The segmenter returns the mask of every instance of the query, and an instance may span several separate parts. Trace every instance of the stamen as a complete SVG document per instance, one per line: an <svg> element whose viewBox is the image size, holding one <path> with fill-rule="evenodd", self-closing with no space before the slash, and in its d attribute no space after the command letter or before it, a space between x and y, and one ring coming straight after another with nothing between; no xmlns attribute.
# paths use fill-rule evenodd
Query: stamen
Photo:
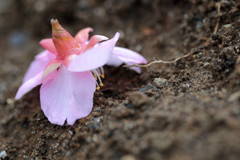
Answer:
<svg viewBox="0 0 240 160"><path fill-rule="evenodd" d="M104 73L103 67L99 67L101 68L97 68L96 70L101 78L105 78Z"/></svg>
<svg viewBox="0 0 240 160"><path fill-rule="evenodd" d="M97 81L96 83L97 85L96 90L99 90L100 88L99 84L98 83Z"/></svg>
<svg viewBox="0 0 240 160"><path fill-rule="evenodd" d="M100 74L101 78L105 78L104 71L103 67L100 67L101 75Z"/></svg>
<svg viewBox="0 0 240 160"><path fill-rule="evenodd" d="M101 73L98 67L97 69L95 69L98 74L100 75Z"/></svg>
<svg viewBox="0 0 240 160"><path fill-rule="evenodd" d="M96 80L96 86L97 84L96 90L99 90L100 89L100 85L98 83L97 78L93 72L92 72Z"/></svg>
<svg viewBox="0 0 240 160"><path fill-rule="evenodd" d="M99 82L100 82L101 85L102 81L99 73L95 70L93 70L93 71L97 77Z"/></svg>
<svg viewBox="0 0 240 160"><path fill-rule="evenodd" d="M96 85L97 85L96 89L98 90L105 85L103 84L101 78L104 78L104 72L102 67L100 68L99 68L92 70L92 73L96 80Z"/></svg>

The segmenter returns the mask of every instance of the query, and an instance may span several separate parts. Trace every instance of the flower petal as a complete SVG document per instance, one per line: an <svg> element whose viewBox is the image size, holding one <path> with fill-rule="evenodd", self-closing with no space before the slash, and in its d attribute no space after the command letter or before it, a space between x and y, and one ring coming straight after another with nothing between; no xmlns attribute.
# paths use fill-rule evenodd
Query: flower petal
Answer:
<svg viewBox="0 0 240 160"><path fill-rule="evenodd" d="M112 54L108 61L106 65L114 66L117 67L121 65L122 63L123 65L123 61L120 60L116 55Z"/></svg>
<svg viewBox="0 0 240 160"><path fill-rule="evenodd" d="M99 35L95 35L93 36L92 36L89 42L86 47L86 50L92 48L93 47L98 43L102 41L108 40L109 38L105 36Z"/></svg>
<svg viewBox="0 0 240 160"><path fill-rule="evenodd" d="M42 72L39 73L27 81L22 84L17 92L16 96L15 97L16 100L18 100L24 95L31 90L40 84L41 84L41 82Z"/></svg>
<svg viewBox="0 0 240 160"><path fill-rule="evenodd" d="M76 120L87 116L91 112L93 105L93 97L95 90L96 86L96 82L91 72L82 72L80 73L70 72L64 67L66 66L61 66L58 71L55 79L49 80L43 83L40 90L40 96L41 106L44 113L48 118L50 122L54 124L63 125L66 119L68 125L73 125Z"/></svg>
<svg viewBox="0 0 240 160"><path fill-rule="evenodd" d="M55 58L55 55L52 54L48 51L46 50L42 52L36 56L35 55L35 60L31 63L29 68L24 77L23 82L25 82L37 75L38 73L43 72L43 71L49 62Z"/></svg>
<svg viewBox="0 0 240 160"><path fill-rule="evenodd" d="M81 44L86 42L87 41L89 36L89 32L92 32L94 30L92 28L88 27L89 28L85 28L81 30L76 34L75 39L77 42Z"/></svg>
<svg viewBox="0 0 240 160"><path fill-rule="evenodd" d="M39 42L41 46L50 52L56 55L57 55L57 51L54 44L52 39L50 38L46 39L44 39Z"/></svg>
<svg viewBox="0 0 240 160"><path fill-rule="evenodd" d="M114 37L111 39L107 41L101 43L97 46L93 48L88 50L85 52L81 54L76 56L69 65L68 68L71 71L75 72L79 72L88 71L102 66L106 64L108 60L112 53L114 47L119 37L119 33L116 33Z"/></svg>
<svg viewBox="0 0 240 160"><path fill-rule="evenodd" d="M141 68L139 67L130 67L128 68L138 73L141 73ZM128 65L133 65L135 63L125 63Z"/></svg>
<svg viewBox="0 0 240 160"><path fill-rule="evenodd" d="M61 66L62 62L56 59L48 63L42 75L42 79L43 79L49 74Z"/></svg>
<svg viewBox="0 0 240 160"><path fill-rule="evenodd" d="M110 57L107 63L107 65L113 66L117 67L124 63L124 62L120 60L120 59L115 56L117 55L112 54L111 59ZM133 70L138 73L141 73L141 69L138 67L129 67L129 69ZM128 65L133 65L133 63L125 63Z"/></svg>
<svg viewBox="0 0 240 160"><path fill-rule="evenodd" d="M124 62L128 65L138 64L141 63L146 64L147 62L147 61L144 57L137 53L131 50L125 48L119 47L114 47L112 56L109 59L106 65L119 66ZM130 69L135 71L140 74L141 70L139 67L130 67Z"/></svg>
<svg viewBox="0 0 240 160"><path fill-rule="evenodd" d="M147 60L142 56L136 52L133 51L125 48L119 47L114 47L113 52L113 54L117 56L118 58L124 62L136 64L140 64L141 63L146 64L147 62Z"/></svg>

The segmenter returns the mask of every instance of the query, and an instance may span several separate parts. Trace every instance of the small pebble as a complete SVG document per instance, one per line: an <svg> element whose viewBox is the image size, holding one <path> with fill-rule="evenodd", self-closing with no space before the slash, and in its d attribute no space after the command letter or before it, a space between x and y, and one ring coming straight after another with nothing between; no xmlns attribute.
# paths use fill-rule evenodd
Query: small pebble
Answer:
<svg viewBox="0 0 240 160"><path fill-rule="evenodd" d="M99 117L95 117L97 118L94 118L94 120L96 123L100 123L101 119Z"/></svg>
<svg viewBox="0 0 240 160"><path fill-rule="evenodd" d="M7 157L7 152L4 150L0 152L0 158L2 158L3 159Z"/></svg>
<svg viewBox="0 0 240 160"><path fill-rule="evenodd" d="M188 89L190 86L190 84L184 84L182 85L183 87Z"/></svg>
<svg viewBox="0 0 240 160"><path fill-rule="evenodd" d="M155 78L153 82L153 84L157 87L161 88L167 85L168 84L167 79L161 78Z"/></svg>
<svg viewBox="0 0 240 160"><path fill-rule="evenodd" d="M8 105L12 107L14 106L15 102L15 100L10 98L9 98L6 100L7 104Z"/></svg>
<svg viewBox="0 0 240 160"><path fill-rule="evenodd" d="M232 24L225 24L227 25L223 25L224 30L225 29L229 29L228 28L232 27Z"/></svg>
<svg viewBox="0 0 240 160"><path fill-rule="evenodd" d="M69 130L69 132L72 136L74 134L73 131Z"/></svg>
<svg viewBox="0 0 240 160"><path fill-rule="evenodd" d="M205 68L209 67L210 63L206 62L203 64L204 68Z"/></svg>
<svg viewBox="0 0 240 160"><path fill-rule="evenodd" d="M150 84L147 84L144 88L140 88L139 91L141 92L145 92L151 89L156 89L156 87Z"/></svg>
<svg viewBox="0 0 240 160"><path fill-rule="evenodd" d="M141 51L142 47L139 43L136 47L136 49L138 52Z"/></svg>

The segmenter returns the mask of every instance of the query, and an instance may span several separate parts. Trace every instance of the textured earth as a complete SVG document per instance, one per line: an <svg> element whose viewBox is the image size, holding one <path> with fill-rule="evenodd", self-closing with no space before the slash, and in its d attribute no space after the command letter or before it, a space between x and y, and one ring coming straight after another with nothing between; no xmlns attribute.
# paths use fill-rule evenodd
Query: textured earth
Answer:
<svg viewBox="0 0 240 160"><path fill-rule="evenodd" d="M75 0L71 1L61 0L7 0L0 2L0 62L1 66L0 75L0 159L47 159L51 160L60 159L121 160L166 160L240 160L240 35L240 2L236 0L216 0L212 1L202 0L130 0L126 1L108 0L99 1L95 0ZM120 31L121 37L117 45L135 50L143 55L150 61L162 59L168 61L187 55L173 63L167 64L155 64L143 68L140 75L122 66L117 68L105 67L106 77L104 81L105 87L95 93L94 108L89 116L76 122L73 126L62 126L52 125L46 118L41 110L39 100L39 86L26 95L19 101L14 100L15 93L20 85L25 72L33 58L42 49L38 43L42 39L51 36L50 18L56 18L73 34L82 28L90 26L95 29L94 34L101 34L112 37L116 31Z"/></svg>

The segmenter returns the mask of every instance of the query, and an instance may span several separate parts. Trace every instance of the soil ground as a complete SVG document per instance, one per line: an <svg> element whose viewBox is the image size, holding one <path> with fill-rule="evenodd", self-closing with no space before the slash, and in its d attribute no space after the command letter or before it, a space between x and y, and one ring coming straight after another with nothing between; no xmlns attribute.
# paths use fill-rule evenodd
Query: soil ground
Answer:
<svg viewBox="0 0 240 160"><path fill-rule="evenodd" d="M240 2L236 0L217 0L213 1L201 0L135 0L123 1L107 0L101 1L93 0L53 1L41 0L11 0L7 1L0 1L0 46L1 50L0 91L0 159L50 159L133 160L141 159L152 160L240 160L240 37ZM105 87L95 93L94 108L89 116L76 122L73 126L57 126L50 123L41 110L39 102L39 87L34 89L20 100L15 102L13 99L28 66L34 57L42 48L38 45L38 41L51 35L51 30L49 22L51 18L56 18L73 34L82 28L90 26L95 29L94 34L101 34L111 37L117 30L122 34L117 46L129 48L142 54L150 61L156 59L171 60L189 54L191 55L171 64L155 64L142 70L143 72L139 75L123 67L116 68L106 67Z"/></svg>

